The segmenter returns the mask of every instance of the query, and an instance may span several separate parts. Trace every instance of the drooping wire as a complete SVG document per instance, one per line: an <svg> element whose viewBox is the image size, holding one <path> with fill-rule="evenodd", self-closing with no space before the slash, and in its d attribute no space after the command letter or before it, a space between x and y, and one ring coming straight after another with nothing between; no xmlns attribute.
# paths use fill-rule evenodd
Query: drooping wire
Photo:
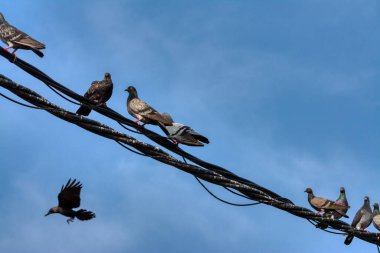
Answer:
<svg viewBox="0 0 380 253"><path fill-rule="evenodd" d="M125 129L132 132L138 134L142 134L138 131L134 130L127 127L123 124L119 122L116 122Z"/></svg>
<svg viewBox="0 0 380 253"><path fill-rule="evenodd" d="M58 95L64 99L72 103L80 106L82 104L77 102L76 102L68 98L64 95L62 94L54 88L52 86L48 85L46 86L49 88Z"/></svg>
<svg viewBox="0 0 380 253"><path fill-rule="evenodd" d="M228 204L234 206L251 206L261 204L260 202L251 203L245 204L238 204L227 201L224 200L220 198L214 194L202 183L198 177L194 176L195 178L202 187L212 196L216 199L226 204Z"/></svg>
<svg viewBox="0 0 380 253"><path fill-rule="evenodd" d="M194 176L195 178L198 182L211 196L220 201L226 204L232 205L235 206L250 206L260 204L262 203L259 202L244 204L238 204L227 201L220 198L213 193L202 183L198 177ZM183 157L182 157L185 164L188 164L185 158ZM228 189L225 187L224 187L224 188Z"/></svg>
<svg viewBox="0 0 380 253"><path fill-rule="evenodd" d="M34 109L41 109L39 110L43 109L41 110L45 109L45 108L34 106L29 105L22 103L7 96L1 93L0 92L0 96L1 96L13 102L22 106Z"/></svg>
<svg viewBox="0 0 380 253"><path fill-rule="evenodd" d="M236 195L247 199L252 200L252 199L244 195L239 193L232 190L227 187L222 187L224 188L228 191Z"/></svg>
<svg viewBox="0 0 380 253"><path fill-rule="evenodd" d="M377 246L378 253L380 253L380 249L379 245L375 245Z"/></svg>
<svg viewBox="0 0 380 253"><path fill-rule="evenodd" d="M346 233L340 232L336 232L329 230L321 228L320 229L322 230L329 233L333 234L342 235L346 235ZM318 224L308 219L305 219L314 226L317 227Z"/></svg>
<svg viewBox="0 0 380 253"><path fill-rule="evenodd" d="M116 141L118 144L130 151L136 154L143 156L149 157L151 157L145 154L134 150L128 147L122 143L118 141Z"/></svg>

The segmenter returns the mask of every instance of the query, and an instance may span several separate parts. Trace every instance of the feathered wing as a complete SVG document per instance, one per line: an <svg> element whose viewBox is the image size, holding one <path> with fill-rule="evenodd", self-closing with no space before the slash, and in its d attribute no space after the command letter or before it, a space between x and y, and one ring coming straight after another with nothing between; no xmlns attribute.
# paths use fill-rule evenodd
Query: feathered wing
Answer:
<svg viewBox="0 0 380 253"><path fill-rule="evenodd" d="M112 83L110 85L106 85L108 84L106 80L102 80L104 81L93 81L90 87L84 95L84 97L97 104L103 103L107 101L111 97L112 93L113 86ZM82 104L78 110L77 109L77 114L85 116L89 115L91 111L91 108L87 106Z"/></svg>
<svg viewBox="0 0 380 253"><path fill-rule="evenodd" d="M171 121L165 118L152 107L148 104L145 102L137 98L135 98L130 101L129 102L129 107L133 114L135 114L139 115L144 118L158 122L159 122L165 125L172 125Z"/></svg>
<svg viewBox="0 0 380 253"><path fill-rule="evenodd" d="M58 195L58 200L59 204L58 205L63 208L67 208L69 209L76 208L80 206L80 194L82 186L82 184L78 181L77 183L75 178L72 182L70 178L66 185L63 185L59 194Z"/></svg>
<svg viewBox="0 0 380 253"><path fill-rule="evenodd" d="M320 209L329 210L333 210L337 212L341 215L347 218L348 218L344 211L347 208L343 206L335 203L336 202L323 198L316 197L311 200L312 205Z"/></svg>

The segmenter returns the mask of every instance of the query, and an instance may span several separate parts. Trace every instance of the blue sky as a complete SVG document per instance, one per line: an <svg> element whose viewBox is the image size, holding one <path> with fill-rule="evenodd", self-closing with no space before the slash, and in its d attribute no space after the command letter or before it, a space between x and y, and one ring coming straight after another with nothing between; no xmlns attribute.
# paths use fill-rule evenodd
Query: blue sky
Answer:
<svg viewBox="0 0 380 253"><path fill-rule="evenodd" d="M76 92L83 94L93 80L101 80L107 71L111 73L114 84L114 94L107 105L127 116L125 87L132 84L138 89L140 96L160 111L169 111L176 121L187 124L208 137L212 143L203 148L183 147L203 159L223 166L292 200L299 205L308 206L304 189L311 186L317 195L335 199L340 186L345 186L351 207L349 223L367 194L373 201L380 201L379 170L380 131L379 72L380 18L380 1L147 1L88 0L75 1L1 1L1 11L9 22L48 45L43 60L29 51L18 51L17 55L33 64ZM306 221L264 205L238 208L224 205L207 195L191 176L170 167L126 151L115 143L60 120L44 112L31 110L0 99L0 146L1 150L0 187L0 252L7 252L166 252L359 252L374 252L376 248L357 239L348 247L343 244L344 237L328 234L314 228ZM98 217L90 222L75 222L68 227L63 216L43 216L49 208L57 203L56 194L69 177L76 177L83 182L82 207L94 211ZM0 65L1 74L35 90L55 103L73 111L77 108L59 98L43 85L3 59ZM118 125L93 112L90 117L120 130ZM228 200L240 201L215 187L209 187Z"/></svg>

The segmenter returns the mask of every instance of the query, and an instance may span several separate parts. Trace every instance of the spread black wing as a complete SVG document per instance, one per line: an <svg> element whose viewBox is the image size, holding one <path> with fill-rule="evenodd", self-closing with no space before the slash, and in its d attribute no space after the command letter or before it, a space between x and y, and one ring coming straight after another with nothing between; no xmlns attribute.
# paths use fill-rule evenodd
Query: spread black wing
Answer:
<svg viewBox="0 0 380 253"><path fill-rule="evenodd" d="M59 206L63 208L70 208L68 209L76 208L80 206L80 194L82 186L82 184L78 181L77 183L75 178L72 182L70 178L66 185L63 185L59 194L58 195Z"/></svg>

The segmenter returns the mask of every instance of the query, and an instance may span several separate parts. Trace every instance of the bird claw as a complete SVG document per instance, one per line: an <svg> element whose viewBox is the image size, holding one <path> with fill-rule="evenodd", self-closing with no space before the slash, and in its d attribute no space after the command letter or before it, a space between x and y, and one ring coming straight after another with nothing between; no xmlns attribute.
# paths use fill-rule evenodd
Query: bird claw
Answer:
<svg viewBox="0 0 380 253"><path fill-rule="evenodd" d="M67 219L67 223L70 224L70 222L73 222L75 220L71 218L69 219Z"/></svg>

